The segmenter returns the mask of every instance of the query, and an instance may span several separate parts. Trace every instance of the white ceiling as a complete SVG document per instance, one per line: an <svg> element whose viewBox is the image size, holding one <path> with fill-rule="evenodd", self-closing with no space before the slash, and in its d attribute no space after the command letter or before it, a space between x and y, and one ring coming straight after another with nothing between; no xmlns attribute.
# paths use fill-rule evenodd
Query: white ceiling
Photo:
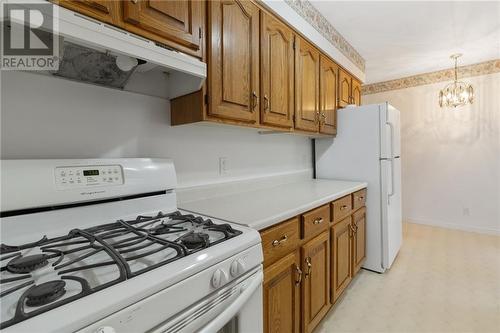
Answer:
<svg viewBox="0 0 500 333"><path fill-rule="evenodd" d="M449 58L451 54L459 52L465 54L459 60L459 65L472 64L500 58L500 1L482 2L475 1L465 2L435 2L401 1L395 2L383 1L323 1L313 0L312 3L366 60L366 84L383 81L449 68L454 64Z"/></svg>

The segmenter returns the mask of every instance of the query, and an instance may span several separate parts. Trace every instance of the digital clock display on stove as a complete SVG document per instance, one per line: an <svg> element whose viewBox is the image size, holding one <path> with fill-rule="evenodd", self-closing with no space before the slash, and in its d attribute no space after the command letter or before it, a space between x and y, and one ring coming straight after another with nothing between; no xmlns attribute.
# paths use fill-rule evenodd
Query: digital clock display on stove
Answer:
<svg viewBox="0 0 500 333"><path fill-rule="evenodd" d="M99 170L83 170L83 175L86 176L98 176L99 174Z"/></svg>

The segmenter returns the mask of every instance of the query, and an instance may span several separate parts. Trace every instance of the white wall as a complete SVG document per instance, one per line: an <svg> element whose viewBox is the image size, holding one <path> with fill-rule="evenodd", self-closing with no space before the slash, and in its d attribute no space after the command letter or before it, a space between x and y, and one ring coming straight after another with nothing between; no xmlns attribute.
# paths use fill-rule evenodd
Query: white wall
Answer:
<svg viewBox="0 0 500 333"><path fill-rule="evenodd" d="M368 104L388 101L401 111L402 137L403 217L412 222L421 223L474 231L500 234L500 73L477 77L467 78L466 81L473 84L475 91L475 101L472 105L454 110L441 109L438 105L438 92L446 83L433 84L363 96L363 103Z"/></svg>
<svg viewBox="0 0 500 333"><path fill-rule="evenodd" d="M311 140L305 137L284 134L272 135L260 135L254 130L228 126L188 125L177 127L170 127L169 102L162 99L33 74L17 72L2 72L1 77L1 159L35 158L143 157L169 157L174 159L180 186L190 186L233 179L264 176L269 174L293 172L306 169L311 170ZM218 157L228 157L228 173L224 176L219 176Z"/></svg>

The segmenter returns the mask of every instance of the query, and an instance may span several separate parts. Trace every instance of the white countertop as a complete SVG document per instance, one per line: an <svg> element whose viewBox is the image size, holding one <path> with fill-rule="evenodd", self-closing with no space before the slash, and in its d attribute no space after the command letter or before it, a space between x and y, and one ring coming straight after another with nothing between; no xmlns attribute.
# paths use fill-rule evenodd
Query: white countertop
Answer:
<svg viewBox="0 0 500 333"><path fill-rule="evenodd" d="M178 207L182 209L254 228L260 230L281 222L319 206L366 187L368 183L360 182L311 179L245 191L243 188L240 192L226 194L214 191L214 196L192 201L178 202Z"/></svg>

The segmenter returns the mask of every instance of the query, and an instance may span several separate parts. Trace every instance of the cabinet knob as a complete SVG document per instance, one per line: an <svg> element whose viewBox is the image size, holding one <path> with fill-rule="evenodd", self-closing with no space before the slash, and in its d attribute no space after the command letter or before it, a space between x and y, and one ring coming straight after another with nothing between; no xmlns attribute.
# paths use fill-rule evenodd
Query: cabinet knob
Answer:
<svg viewBox="0 0 500 333"><path fill-rule="evenodd" d="M130 1L134 4L137 4L138 2L138 0L132 0Z"/></svg>

